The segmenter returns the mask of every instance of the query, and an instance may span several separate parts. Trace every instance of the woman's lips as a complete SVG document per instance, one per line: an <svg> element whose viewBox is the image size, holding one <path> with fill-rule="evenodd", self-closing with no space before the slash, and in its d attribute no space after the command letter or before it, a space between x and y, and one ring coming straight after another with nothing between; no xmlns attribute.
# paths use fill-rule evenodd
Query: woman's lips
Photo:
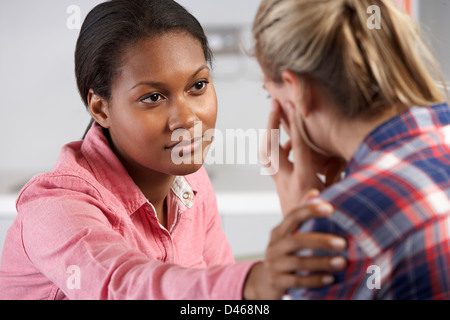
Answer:
<svg viewBox="0 0 450 320"><path fill-rule="evenodd" d="M202 143L202 137L198 137L191 140L183 140L179 142L177 142L167 147L167 149L169 149L178 154L182 153L183 154L191 153L201 147Z"/></svg>

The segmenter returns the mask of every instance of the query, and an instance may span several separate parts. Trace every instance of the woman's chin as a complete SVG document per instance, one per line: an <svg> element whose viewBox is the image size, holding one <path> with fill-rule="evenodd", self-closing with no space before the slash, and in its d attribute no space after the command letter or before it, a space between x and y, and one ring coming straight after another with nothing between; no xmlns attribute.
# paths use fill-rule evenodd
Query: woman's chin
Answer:
<svg viewBox="0 0 450 320"><path fill-rule="evenodd" d="M202 168L203 164L204 163L198 164L193 164L195 163L191 164L184 164L176 165L173 167L172 167L170 171L171 171L170 174L176 176L184 176L192 174L196 172Z"/></svg>

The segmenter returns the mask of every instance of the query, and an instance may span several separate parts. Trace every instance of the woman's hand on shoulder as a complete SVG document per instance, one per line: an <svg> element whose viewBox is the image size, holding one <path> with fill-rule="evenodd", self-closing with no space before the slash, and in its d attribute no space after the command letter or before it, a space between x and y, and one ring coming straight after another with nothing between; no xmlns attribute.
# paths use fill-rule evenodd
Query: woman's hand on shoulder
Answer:
<svg viewBox="0 0 450 320"><path fill-rule="evenodd" d="M264 261L253 266L248 275L243 291L244 299L252 300L259 299L266 300L281 299L287 290L294 288L316 288L330 285L334 280L331 273L342 270L346 267L346 259L337 254L346 249L346 241L342 238L329 234L321 234L317 233L301 234L297 232L300 225L311 218L327 218L332 214L334 209L330 204L322 202L308 205L292 210L280 224L272 231L270 241L267 248ZM306 257L297 255L297 251L306 249L331 251L337 255L324 257L310 256Z"/></svg>

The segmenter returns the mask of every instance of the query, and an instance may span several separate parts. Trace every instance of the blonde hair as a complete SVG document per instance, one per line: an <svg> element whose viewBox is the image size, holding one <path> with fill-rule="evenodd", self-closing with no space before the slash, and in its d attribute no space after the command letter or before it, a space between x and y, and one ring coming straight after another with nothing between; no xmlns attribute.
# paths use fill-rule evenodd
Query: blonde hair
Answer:
<svg viewBox="0 0 450 320"><path fill-rule="evenodd" d="M318 82L333 98L340 114L347 118L370 117L394 105L413 106L426 106L445 101L444 95L433 78L433 74L439 77L445 88L445 82L434 58L421 39L418 26L410 16L398 8L393 1L385 0L263 0L260 6L253 25L253 34L255 42L254 52L266 75L276 82L281 82L281 72L288 70L294 72L299 78L308 77ZM381 14L380 29L371 29L368 25L369 14L367 9L373 5L379 6Z"/></svg>

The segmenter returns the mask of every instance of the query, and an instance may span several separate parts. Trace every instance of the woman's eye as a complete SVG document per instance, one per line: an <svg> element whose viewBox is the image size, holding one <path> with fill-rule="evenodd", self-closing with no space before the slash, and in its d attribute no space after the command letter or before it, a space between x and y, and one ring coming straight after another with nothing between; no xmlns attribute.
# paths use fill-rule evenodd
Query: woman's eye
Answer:
<svg viewBox="0 0 450 320"><path fill-rule="evenodd" d="M153 93L141 99L141 102L152 103L154 103L160 101L162 98L161 94L157 93Z"/></svg>
<svg viewBox="0 0 450 320"><path fill-rule="evenodd" d="M205 89L208 83L207 81L200 81L196 83L192 86L193 91L201 91Z"/></svg>

